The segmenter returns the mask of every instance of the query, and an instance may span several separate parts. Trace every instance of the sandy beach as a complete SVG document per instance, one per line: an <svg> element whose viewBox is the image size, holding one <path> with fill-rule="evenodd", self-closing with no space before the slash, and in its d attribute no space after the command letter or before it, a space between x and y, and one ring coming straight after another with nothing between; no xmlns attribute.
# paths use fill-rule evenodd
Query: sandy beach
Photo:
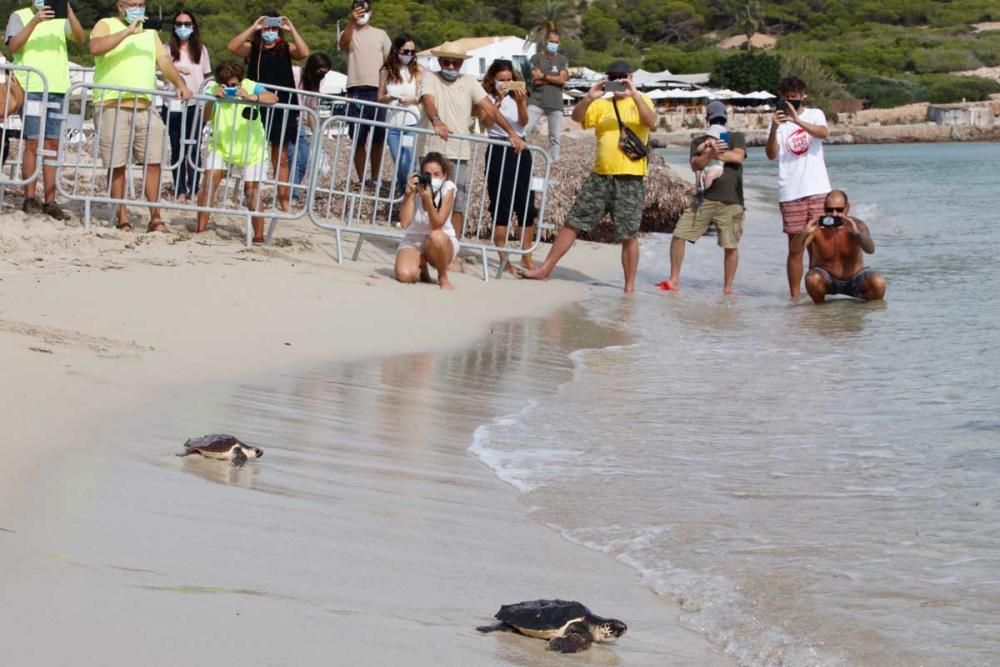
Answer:
<svg viewBox="0 0 1000 667"><path fill-rule="evenodd" d="M334 263L333 238L303 223L279 227L277 247L246 250L234 223L195 239L176 221L168 235L128 234L97 226L89 231L15 213L0 215L0 356L8 373L1 400L7 437L0 451L0 531L5 665L217 663L265 665L350 664L555 664L565 659L545 651L545 643L511 635L480 636L474 629L504 603L536 597L574 597L631 625L620 644L589 651L585 664L731 664L718 649L677 622L678 606L642 587L633 571L609 557L574 545L531 518L515 492L466 451L477 423L493 415L488 385L467 410L455 387L479 379L474 365L452 386L410 385L422 364L488 341L497 323L530 322L548 330L570 327L564 309L592 294L621 288L617 248L583 245L568 256L560 279L543 286L510 279L485 283L474 266L454 278L456 292L397 284L390 278L392 249L366 243L361 262ZM282 387L323 387L333 377L392 409L346 411L304 436L306 417L282 411ZM266 457L241 469L175 456L185 438L213 431L232 431L266 448ZM389 364L393 381L352 383L344 368L369 368ZM426 400L445 391L443 403Z"/></svg>

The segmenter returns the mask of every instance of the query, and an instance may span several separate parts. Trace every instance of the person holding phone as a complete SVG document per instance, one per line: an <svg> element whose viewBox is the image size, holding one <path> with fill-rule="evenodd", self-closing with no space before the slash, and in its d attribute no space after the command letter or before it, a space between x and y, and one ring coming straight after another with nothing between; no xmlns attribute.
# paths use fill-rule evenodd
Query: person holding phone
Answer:
<svg viewBox="0 0 1000 667"><path fill-rule="evenodd" d="M829 134L826 118L822 110L806 106L806 83L797 77L789 77L779 81L779 100L771 121L765 150L769 160L778 160L779 200L784 232L788 240L787 274L791 300L800 299L803 273L803 248L792 242L810 218L822 212L825 198L831 188L824 157L823 142Z"/></svg>
<svg viewBox="0 0 1000 667"><path fill-rule="evenodd" d="M30 6L11 13L6 30L6 42L13 56L13 64L35 67L43 72L48 83L48 98L46 107L42 108L44 86L40 77L24 72L14 73L25 92L25 102L22 109L22 137L25 141L22 166L22 178L30 178L37 168L38 144L41 139L46 151L57 152L61 135L61 121L51 117L50 111L59 112L70 85L67 37L80 44L86 41L86 34L75 13L65 0L33 0ZM59 221L70 218L56 203L55 166L43 163L42 178L44 191L42 202L36 197L37 179L25 184L23 210L29 214L43 213ZM42 116L46 118L44 137L40 137Z"/></svg>
<svg viewBox="0 0 1000 667"><path fill-rule="evenodd" d="M186 203L198 190L197 166L201 157L197 145L186 150L182 139L195 139L202 128L196 117L196 104L191 100L183 101L175 98L169 100L163 111L163 118L167 125L172 157L175 166L172 174L176 198L179 203ZM190 10L182 10L173 17L171 37L168 44L171 59L189 90L198 92L212 72L208 50L202 43L197 19ZM187 136L182 137L182 125Z"/></svg>
<svg viewBox="0 0 1000 667"><path fill-rule="evenodd" d="M369 120L385 121L384 111L368 103L377 102L379 96L380 70L391 52L392 42L385 31L371 25L372 10L370 0L353 0L347 26L338 41L339 49L347 54L347 96L358 101L348 105L347 115ZM371 179L368 184L373 186L380 177L382 153L385 140L385 128L353 123L348 123L348 132L353 142L354 164L359 183L365 183L365 167L367 162ZM370 136L371 141L369 150L364 150Z"/></svg>
<svg viewBox="0 0 1000 667"><path fill-rule="evenodd" d="M597 148L593 170L584 183L544 262L538 268L520 273L526 279L547 280L560 259L573 245L579 234L593 231L609 212L616 236L622 244L622 263L624 275L624 292L634 292L639 258L638 236L642 219L645 194L645 180L648 170L648 157L634 158L621 148L622 126L628 127L640 141L648 144L650 129L656 126L657 116L652 101L633 86L631 65L624 61L615 61L608 67L605 78L596 82L574 107L572 118L586 129L591 128L596 132ZM611 83L613 91L609 100L604 96Z"/></svg>
<svg viewBox="0 0 1000 667"><path fill-rule="evenodd" d="M291 89L296 87L291 61L309 58L310 49L291 21L272 10L265 12L250 26L231 40L227 48L233 54L245 59L248 78L261 84ZM285 109L267 109L263 115L264 124L267 129L270 147L272 168L278 182L277 193L278 207L284 211L289 210L290 188L290 152L297 138L299 120L297 111ZM293 104L292 93L287 90L276 91L279 104ZM286 41L285 34L292 36Z"/></svg>
<svg viewBox="0 0 1000 667"><path fill-rule="evenodd" d="M217 100L204 107L204 121L211 124L212 136L206 157L205 170L205 182L199 193L198 207L212 207L222 179L227 173L242 177L246 205L250 211L261 210L258 183L267 175L268 154L262 115L256 105L271 105L278 101L277 95L265 89L262 85L247 78L245 65L234 61L224 61L215 68L215 80L206 89L206 94L214 96ZM254 215L252 222L254 243L264 243L264 218ZM196 233L205 232L210 217L208 211L199 211Z"/></svg>
<svg viewBox="0 0 1000 667"><path fill-rule="evenodd" d="M485 155L486 184L494 226L493 242L498 248L507 244L508 225L516 224L515 219L522 224L521 249L530 248L533 243L537 211L531 187L533 164L531 152L526 150L517 154L510 145L503 146L490 144ZM519 136L523 138L529 118L527 95L521 79L510 60L498 59L493 62L483 78L483 86L491 101ZM506 140L508 134L496 125L492 117L484 120L488 138ZM525 269L533 269L531 254L523 254L520 265ZM513 272L513 267L508 265L508 270ZM501 253L502 262L506 253Z"/></svg>
<svg viewBox="0 0 1000 667"><path fill-rule="evenodd" d="M722 173L702 191L702 201L696 201L684 211L674 230L670 248L670 279L657 285L660 289L674 291L679 290L681 267L684 259L686 243L694 243L704 235L714 222L718 230L717 243L723 249L724 265L723 294L731 294L739 260L739 244L742 234L744 217L743 164L746 157L746 142L743 133L725 130L729 112L723 102L715 100L706 104L706 119L710 132L695 136L690 145L690 167L697 174L716 161L722 164Z"/></svg>
<svg viewBox="0 0 1000 667"><path fill-rule="evenodd" d="M407 174L412 171L415 138L414 134L408 133L402 128L415 126L419 121L419 105L418 92L424 69L416 62L415 42L410 35L403 33L393 39L390 50L379 72L379 85L378 98L380 102L395 105L406 111L394 111L387 115L386 122L393 126L386 135L390 151L396 166L397 189L401 191L405 188Z"/></svg>
<svg viewBox="0 0 1000 667"><path fill-rule="evenodd" d="M95 109L100 109L96 119L99 135L99 149L102 161L111 172L110 194L113 199L124 199L126 168L132 158L140 161L144 167L141 179L147 201L156 202L160 195L162 161L169 160L164 143L165 127L160 116L154 113L153 100L156 88L156 68L160 69L168 83L175 87L177 99L184 101L192 98L192 93L177 70L169 53L155 30L142 28L145 21L145 0L122 0L118 4L118 16L99 20L91 33L89 47L95 58L94 84L118 88L136 88L150 91L146 93L127 92L97 88L93 92ZM168 231L156 207L151 207L148 231ZM126 206L122 204L117 209L117 227L123 230L131 230Z"/></svg>

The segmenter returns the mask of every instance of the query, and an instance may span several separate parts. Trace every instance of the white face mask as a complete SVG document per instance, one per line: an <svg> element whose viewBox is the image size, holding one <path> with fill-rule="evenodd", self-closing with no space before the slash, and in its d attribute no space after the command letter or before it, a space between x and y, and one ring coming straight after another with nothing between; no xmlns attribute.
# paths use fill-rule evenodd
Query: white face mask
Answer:
<svg viewBox="0 0 1000 667"><path fill-rule="evenodd" d="M440 178L432 178L431 182L431 186L434 191L440 190L444 183L444 179Z"/></svg>
<svg viewBox="0 0 1000 667"><path fill-rule="evenodd" d="M362 26L367 24L370 20L372 14L371 12L367 12L357 19L357 24Z"/></svg>
<svg viewBox="0 0 1000 667"><path fill-rule="evenodd" d="M405 65L409 65L413 59L413 55L399 55L398 57L400 64Z"/></svg>
<svg viewBox="0 0 1000 667"><path fill-rule="evenodd" d="M456 80L460 76L461 72L457 70L447 69L440 69L440 75L447 80L452 81Z"/></svg>
<svg viewBox="0 0 1000 667"><path fill-rule="evenodd" d="M508 81L495 81L495 89L498 94L502 94L510 82Z"/></svg>

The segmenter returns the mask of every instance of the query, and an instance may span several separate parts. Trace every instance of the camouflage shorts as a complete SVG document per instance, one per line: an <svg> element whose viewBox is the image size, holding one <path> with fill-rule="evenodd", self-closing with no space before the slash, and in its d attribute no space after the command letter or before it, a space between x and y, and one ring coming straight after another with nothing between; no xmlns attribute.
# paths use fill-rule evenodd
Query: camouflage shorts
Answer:
<svg viewBox="0 0 1000 667"><path fill-rule="evenodd" d="M632 239L638 236L642 217L645 194L644 178L639 176L610 176L591 173L583 185L567 217L566 224L582 232L592 232L601 221L606 213L610 214L618 240Z"/></svg>

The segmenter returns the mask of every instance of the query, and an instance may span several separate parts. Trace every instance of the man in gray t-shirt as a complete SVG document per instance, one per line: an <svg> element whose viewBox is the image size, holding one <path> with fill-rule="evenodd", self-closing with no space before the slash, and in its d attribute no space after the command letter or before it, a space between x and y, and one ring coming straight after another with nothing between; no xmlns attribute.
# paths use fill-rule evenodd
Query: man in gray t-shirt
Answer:
<svg viewBox="0 0 1000 667"><path fill-rule="evenodd" d="M543 115L547 118L549 134L549 153L551 160L555 161L559 155L559 136L563 115L563 89L569 77L568 67L570 63L565 56L558 53L560 37L559 32L553 29L547 32L544 51L533 56L531 62L531 77L534 87L529 99L528 113L529 119L526 129L526 136L530 136Z"/></svg>

